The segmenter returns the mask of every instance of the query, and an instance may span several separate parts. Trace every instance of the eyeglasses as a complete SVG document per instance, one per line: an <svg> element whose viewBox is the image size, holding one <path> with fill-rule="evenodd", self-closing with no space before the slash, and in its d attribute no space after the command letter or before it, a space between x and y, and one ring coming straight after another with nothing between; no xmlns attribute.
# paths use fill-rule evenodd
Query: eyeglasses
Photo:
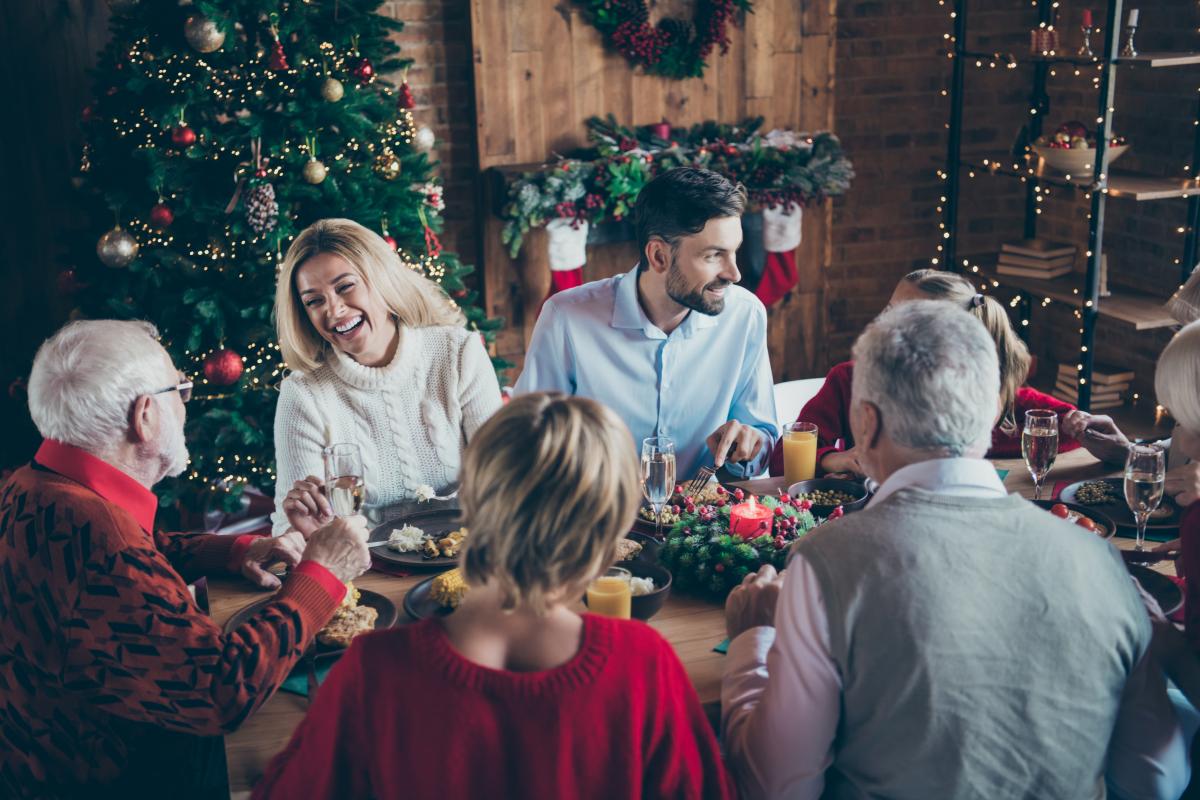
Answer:
<svg viewBox="0 0 1200 800"><path fill-rule="evenodd" d="M150 394L153 395L176 391L180 392L180 398L183 403L187 403L191 398L194 384L182 373L179 374L180 382L176 385L151 392Z"/></svg>

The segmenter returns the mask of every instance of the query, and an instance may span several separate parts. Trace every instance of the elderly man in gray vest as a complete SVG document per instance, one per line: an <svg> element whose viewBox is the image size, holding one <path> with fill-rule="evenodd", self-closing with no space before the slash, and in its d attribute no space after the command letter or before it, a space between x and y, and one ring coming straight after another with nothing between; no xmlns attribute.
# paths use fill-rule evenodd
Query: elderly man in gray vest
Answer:
<svg viewBox="0 0 1200 800"><path fill-rule="evenodd" d="M1119 555L1110 544L1006 491L993 466L983 459L997 412L998 366L994 344L981 324L967 313L932 302L913 302L886 311L865 331L854 348L852 427L863 467L881 486L867 509L823 526L796 544L787 571L778 577L769 566L748 578L728 599L729 651L722 691L722 728L729 759L745 796L779 798L1101 798L1108 791L1122 796L1177 797L1189 779L1185 747L1157 665L1149 658L1151 622Z"/></svg>

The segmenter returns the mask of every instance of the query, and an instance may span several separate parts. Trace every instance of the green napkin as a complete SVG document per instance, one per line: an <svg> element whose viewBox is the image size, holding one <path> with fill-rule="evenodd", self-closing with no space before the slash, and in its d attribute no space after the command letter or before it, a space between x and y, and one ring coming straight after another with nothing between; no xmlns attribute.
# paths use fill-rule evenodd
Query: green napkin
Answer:
<svg viewBox="0 0 1200 800"><path fill-rule="evenodd" d="M730 639L725 639L714 647L712 651L722 654L726 654L728 650L730 643Z"/></svg>
<svg viewBox="0 0 1200 800"><path fill-rule="evenodd" d="M281 690L307 697L308 693L307 667L302 660L281 685ZM318 686L323 683L332 667L335 660L327 660L323 663L318 663L315 669Z"/></svg>
<svg viewBox="0 0 1200 800"><path fill-rule="evenodd" d="M996 471L1001 481L1005 480L1010 471L1006 469L996 468Z"/></svg>

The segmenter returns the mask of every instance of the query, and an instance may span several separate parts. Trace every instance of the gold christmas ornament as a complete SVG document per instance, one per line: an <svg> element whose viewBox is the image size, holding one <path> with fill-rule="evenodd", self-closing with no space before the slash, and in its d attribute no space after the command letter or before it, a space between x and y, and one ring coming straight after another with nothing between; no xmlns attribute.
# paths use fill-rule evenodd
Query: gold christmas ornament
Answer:
<svg viewBox="0 0 1200 800"><path fill-rule="evenodd" d="M188 17L185 23L184 33L187 41L192 48L201 53L210 53L220 49L225 41L225 33L210 19L200 14L195 14Z"/></svg>
<svg viewBox="0 0 1200 800"><path fill-rule="evenodd" d="M325 180L328 171L326 165L314 158L308 161L303 168L302 173L304 180L311 184L320 184Z"/></svg>
<svg viewBox="0 0 1200 800"><path fill-rule="evenodd" d="M376 157L374 163L374 169L377 175L387 181L392 181L399 177L401 173L401 163L398 157L390 150L385 150Z"/></svg>
<svg viewBox="0 0 1200 800"><path fill-rule="evenodd" d="M326 78L321 85L321 97L328 102L335 103L340 101L344 95L344 88L341 82L333 78Z"/></svg>
<svg viewBox="0 0 1200 800"><path fill-rule="evenodd" d="M96 247L97 256L105 265L111 268L124 268L136 258L139 248L137 240L130 234L118 225L101 236Z"/></svg>

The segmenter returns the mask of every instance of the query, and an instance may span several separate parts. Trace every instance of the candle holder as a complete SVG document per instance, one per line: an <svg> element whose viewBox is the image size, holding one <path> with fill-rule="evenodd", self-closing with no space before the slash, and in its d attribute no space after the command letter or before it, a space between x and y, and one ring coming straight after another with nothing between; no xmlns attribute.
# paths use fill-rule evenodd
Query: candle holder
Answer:
<svg viewBox="0 0 1200 800"><path fill-rule="evenodd" d="M1125 43L1119 55L1124 58L1132 58L1138 55L1134 41L1137 25L1128 25L1126 29L1126 38Z"/></svg>
<svg viewBox="0 0 1200 800"><path fill-rule="evenodd" d="M1095 29L1092 25L1081 25L1081 30L1083 34L1083 41L1077 52L1077 56L1094 59L1095 55L1092 49L1090 38Z"/></svg>

